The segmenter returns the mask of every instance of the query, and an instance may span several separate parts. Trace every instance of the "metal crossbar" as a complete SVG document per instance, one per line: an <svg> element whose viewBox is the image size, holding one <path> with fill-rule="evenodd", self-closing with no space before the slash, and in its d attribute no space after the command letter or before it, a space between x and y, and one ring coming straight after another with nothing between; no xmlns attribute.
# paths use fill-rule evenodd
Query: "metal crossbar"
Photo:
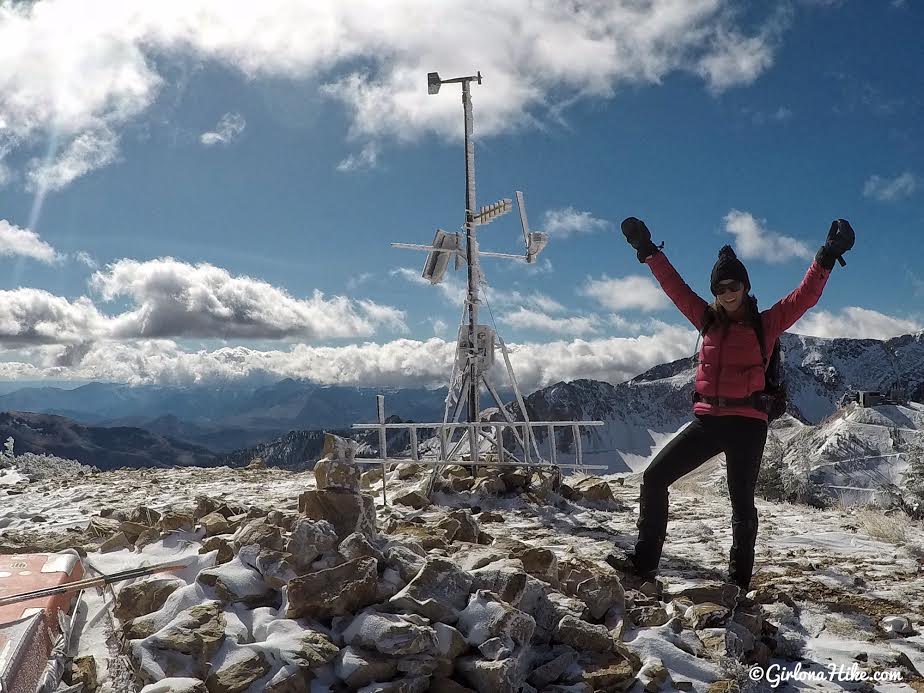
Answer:
<svg viewBox="0 0 924 693"><path fill-rule="evenodd" d="M356 464L382 465L382 484L383 502L387 504L385 463L412 463L434 467L434 477L439 466L462 463L467 461L456 457L464 450L463 443L468 439L469 463L474 466L537 468L541 469L566 468L580 471L609 469L606 465L587 465L583 463L583 450L580 427L604 426L604 421L495 421L476 424L469 422L416 422L384 423L384 405L380 404L378 413L379 423L360 423L351 425L353 429L379 430L379 456L375 458L353 458ZM410 457L389 457L387 449L386 430L406 430L410 433L411 444ZM559 464L554 434L557 427L571 429L574 441L575 464ZM535 446L535 438L532 429L537 427L545 429L548 435L551 461L544 460L536 447L535 452L539 462L530 461L529 441ZM418 450L418 433L421 429L435 431L439 442L439 452L434 456L421 457ZM523 450L522 460L512 451L506 449L503 444L503 429L511 429ZM480 439L488 440L493 450L493 457L482 457ZM461 429L464 433L454 444L451 439L456 429Z"/></svg>

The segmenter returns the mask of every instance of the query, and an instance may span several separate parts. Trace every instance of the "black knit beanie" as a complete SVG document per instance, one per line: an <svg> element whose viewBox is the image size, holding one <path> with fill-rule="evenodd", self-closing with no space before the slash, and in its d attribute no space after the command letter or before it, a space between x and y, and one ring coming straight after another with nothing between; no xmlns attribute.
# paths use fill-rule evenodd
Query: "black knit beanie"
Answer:
<svg viewBox="0 0 924 693"><path fill-rule="evenodd" d="M714 296L720 281L737 280L744 284L746 295L750 290L750 284L748 274L746 269L742 262L738 259L732 247L728 245L724 245L719 252L718 259L713 268L711 276L710 288Z"/></svg>

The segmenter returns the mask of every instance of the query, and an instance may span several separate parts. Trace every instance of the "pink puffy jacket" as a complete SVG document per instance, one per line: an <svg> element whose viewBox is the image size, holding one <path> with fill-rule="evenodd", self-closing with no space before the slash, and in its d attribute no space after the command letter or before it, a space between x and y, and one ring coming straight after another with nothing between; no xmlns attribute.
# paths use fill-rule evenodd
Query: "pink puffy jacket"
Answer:
<svg viewBox="0 0 924 693"><path fill-rule="evenodd" d="M694 388L701 394L714 397L743 398L765 387L765 371L754 326L741 323L731 323L725 335L719 327L711 328L702 339ZM818 302L831 271L813 261L799 286L788 295L760 314L764 330L765 348L768 359L777 338ZM646 262L668 297L696 328L701 331L707 303L686 284L662 252L647 257ZM721 407L700 401L694 404L694 414L726 415L739 415L768 420L767 414L749 406L733 406Z"/></svg>

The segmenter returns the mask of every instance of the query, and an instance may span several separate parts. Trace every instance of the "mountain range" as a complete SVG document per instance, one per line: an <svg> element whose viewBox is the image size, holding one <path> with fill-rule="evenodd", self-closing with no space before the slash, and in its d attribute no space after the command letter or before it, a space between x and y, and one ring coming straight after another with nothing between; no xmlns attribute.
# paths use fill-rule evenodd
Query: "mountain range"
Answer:
<svg viewBox="0 0 924 693"><path fill-rule="evenodd" d="M200 385L187 387L141 386L91 383L70 390L56 387L28 387L0 396L0 410L14 410L0 420L0 437L14 436L17 451L45 451L98 466L159 466L171 464L245 464L256 456L277 467L302 468L321 450L323 429L349 435L351 423L374 420L376 394L387 394L386 407L396 421L440 420L446 390L359 388L328 386L287 379L271 385ZM689 357L660 365L618 385L589 379L555 383L526 396L525 401L530 420L601 420L605 426L587 429L582 442L587 464L605 465L607 472L638 472L690 418L695 362ZM838 413L856 390L872 390L897 393L900 402L924 402L924 331L887 340L825 339L785 333L781 338L783 367L789 393L788 414L771 428L783 442ZM574 452L569 430L560 430L556 443L560 462ZM377 455L377 433L359 436L366 455ZM396 452L408 443L390 434L389 449ZM514 401L506 408L518 417L520 408ZM538 431L537 440L548 449L543 431ZM500 415L496 408L484 410L486 415ZM898 411L897 420L909 415Z"/></svg>

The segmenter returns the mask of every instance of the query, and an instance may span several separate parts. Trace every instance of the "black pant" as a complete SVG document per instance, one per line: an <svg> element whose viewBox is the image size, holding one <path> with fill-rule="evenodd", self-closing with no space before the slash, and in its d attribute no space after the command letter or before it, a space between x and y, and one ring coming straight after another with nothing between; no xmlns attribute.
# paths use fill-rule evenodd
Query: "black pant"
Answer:
<svg viewBox="0 0 924 693"><path fill-rule="evenodd" d="M731 502L733 539L729 559L729 580L747 589L753 572L754 552L758 523L754 492L767 435L767 423L754 417L697 415L694 421L666 445L645 470L641 487L640 512L637 524L638 532L634 563L640 571L656 570L659 563L668 520L668 486L721 452L725 452L728 488Z"/></svg>

